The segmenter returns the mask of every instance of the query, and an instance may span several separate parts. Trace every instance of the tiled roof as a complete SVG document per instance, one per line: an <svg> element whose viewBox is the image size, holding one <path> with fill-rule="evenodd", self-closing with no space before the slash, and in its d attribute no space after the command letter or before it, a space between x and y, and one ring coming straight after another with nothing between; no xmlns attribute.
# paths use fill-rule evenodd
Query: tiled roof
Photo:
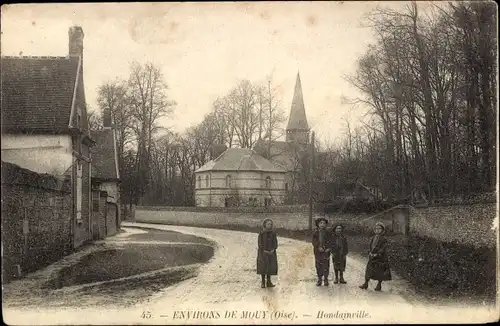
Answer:
<svg viewBox="0 0 500 326"><path fill-rule="evenodd" d="M77 77L79 58L71 57L1 57L1 116L2 132L23 132L56 133L67 132L69 123L75 84Z"/></svg>
<svg viewBox="0 0 500 326"><path fill-rule="evenodd" d="M95 146L91 149L92 159L92 178L105 179L109 180L112 179L120 179L117 170L117 165L115 149L115 141L113 131L112 129L105 129L103 130L92 130L90 134L91 136L96 142Z"/></svg>
<svg viewBox="0 0 500 326"><path fill-rule="evenodd" d="M252 171L275 172L286 172L286 170L261 156L257 154L251 149L229 148L217 158L209 162L194 172L217 171Z"/></svg>

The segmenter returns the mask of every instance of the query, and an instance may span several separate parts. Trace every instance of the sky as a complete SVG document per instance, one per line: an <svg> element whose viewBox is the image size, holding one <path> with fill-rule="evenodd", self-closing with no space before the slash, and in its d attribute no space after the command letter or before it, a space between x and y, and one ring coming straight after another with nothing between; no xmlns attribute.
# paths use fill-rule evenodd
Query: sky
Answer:
<svg viewBox="0 0 500 326"><path fill-rule="evenodd" d="M272 73L274 85L278 88L278 97L288 118L297 72L300 72L307 118L318 139L325 143L338 140L345 129L341 118L349 116L354 125L367 109L362 107L352 112L350 105L342 103L342 97L354 98L361 95L343 77L355 73L357 60L375 40L371 30L362 26L363 17L377 6L402 7L404 2L347 2L288 2L233 3L229 2L169 3L45 4L21 4L2 6L1 34L1 55L46 56L65 56L68 52L68 29L75 24L84 29L84 80L87 103L93 109L97 108L97 88L104 83L129 76L131 61L142 63L151 62L161 69L169 88L167 95L177 103L174 115L162 120L160 124L179 132L199 123L210 110L215 99L226 94L243 78L256 83L263 82Z"/></svg>

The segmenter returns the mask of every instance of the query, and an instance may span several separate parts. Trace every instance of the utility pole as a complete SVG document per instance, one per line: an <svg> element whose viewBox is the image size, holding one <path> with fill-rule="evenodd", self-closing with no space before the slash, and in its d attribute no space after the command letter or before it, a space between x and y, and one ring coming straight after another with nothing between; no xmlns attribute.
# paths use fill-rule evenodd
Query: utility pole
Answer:
<svg viewBox="0 0 500 326"><path fill-rule="evenodd" d="M313 219L312 221L313 201L313 180L314 162L315 146L314 148L315 140L315 135L314 130L312 133L310 147L310 157L309 164L310 162L309 177L309 230L312 231Z"/></svg>

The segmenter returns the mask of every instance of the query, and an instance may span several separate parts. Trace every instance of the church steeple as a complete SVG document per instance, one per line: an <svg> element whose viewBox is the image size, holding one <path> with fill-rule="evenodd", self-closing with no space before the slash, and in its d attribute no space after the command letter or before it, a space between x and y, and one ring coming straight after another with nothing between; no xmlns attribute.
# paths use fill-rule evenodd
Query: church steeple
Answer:
<svg viewBox="0 0 500 326"><path fill-rule="evenodd" d="M296 142L300 143L307 144L309 139L309 133L310 129L308 125L305 109L302 90L300 76L299 71L297 75L294 93L288 122L286 130L286 142Z"/></svg>

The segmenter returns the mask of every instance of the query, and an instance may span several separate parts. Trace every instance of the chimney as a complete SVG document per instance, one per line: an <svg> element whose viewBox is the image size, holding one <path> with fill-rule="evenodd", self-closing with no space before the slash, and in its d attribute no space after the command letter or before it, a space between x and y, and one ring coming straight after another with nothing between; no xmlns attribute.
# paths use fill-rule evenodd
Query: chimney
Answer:
<svg viewBox="0 0 500 326"><path fill-rule="evenodd" d="M104 129L108 129L112 128L112 125L111 112L109 108L105 108L103 112L103 127Z"/></svg>
<svg viewBox="0 0 500 326"><path fill-rule="evenodd" d="M73 26L69 28L69 56L72 57L77 57L81 56L83 60L83 40L84 36L83 29L79 26Z"/></svg>

